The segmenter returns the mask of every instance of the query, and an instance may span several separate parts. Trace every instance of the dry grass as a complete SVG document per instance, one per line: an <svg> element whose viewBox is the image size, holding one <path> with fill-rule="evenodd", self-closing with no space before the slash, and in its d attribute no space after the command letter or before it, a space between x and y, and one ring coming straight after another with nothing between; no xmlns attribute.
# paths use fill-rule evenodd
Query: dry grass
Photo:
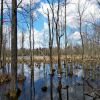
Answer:
<svg viewBox="0 0 100 100"><path fill-rule="evenodd" d="M97 56L93 57L85 55L83 61L82 60L82 56L80 55L67 55L67 61L70 62L75 62L73 61L82 62L95 62L93 63L98 62L100 63L100 56ZM45 62L43 61L49 62L50 60L49 56L44 56L46 57L42 56L34 56L34 61L37 62ZM22 57L18 57L18 62L21 62L19 63L23 62L30 62L30 57L24 57L24 61L23 61ZM53 56L53 62L57 62L58 58L58 56ZM65 55L61 55L61 60L65 60ZM6 60L8 63L12 61L8 59ZM45 58L45 59L44 60L44 58Z"/></svg>

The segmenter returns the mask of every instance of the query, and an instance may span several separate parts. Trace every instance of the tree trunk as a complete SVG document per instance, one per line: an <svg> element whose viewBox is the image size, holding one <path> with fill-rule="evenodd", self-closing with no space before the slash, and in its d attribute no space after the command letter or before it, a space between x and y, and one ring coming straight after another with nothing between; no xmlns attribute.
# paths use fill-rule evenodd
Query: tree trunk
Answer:
<svg viewBox="0 0 100 100"><path fill-rule="evenodd" d="M66 65L67 57L67 38L66 25L66 0L65 1L65 63Z"/></svg>
<svg viewBox="0 0 100 100"><path fill-rule="evenodd" d="M1 17L0 30L0 68L2 65L1 57L2 51L2 40L3 28L3 0L1 0Z"/></svg>
<svg viewBox="0 0 100 100"><path fill-rule="evenodd" d="M30 67L32 67L32 44L31 40L32 34L32 0L30 0L30 32L29 36L30 46Z"/></svg>
<svg viewBox="0 0 100 100"><path fill-rule="evenodd" d="M57 47L58 59L58 74L61 74L61 68L60 55L60 41L58 29L58 24L56 22L56 35Z"/></svg>
<svg viewBox="0 0 100 100"><path fill-rule="evenodd" d="M17 0L12 0L12 26L11 39L11 66L12 78L12 82L11 86L13 91L17 90L16 89L17 73Z"/></svg>
<svg viewBox="0 0 100 100"><path fill-rule="evenodd" d="M24 33L22 31L22 74L24 77Z"/></svg>
<svg viewBox="0 0 100 100"><path fill-rule="evenodd" d="M60 5L60 0L58 0L58 7L57 12L57 16L56 29L56 37L57 47L58 59L58 74L61 74L61 69L62 71L61 67L60 56L60 38L59 34L60 36L59 31L59 27L60 29L59 24L59 19L60 15L59 17Z"/></svg>
<svg viewBox="0 0 100 100"><path fill-rule="evenodd" d="M53 34L53 33L51 33L51 25L50 25L50 15L49 15L49 11L48 11L48 28L49 28L49 50L50 50L50 53L49 53L50 54L49 57L50 57L50 72L51 72L51 74L53 74L52 69L53 69L53 62L52 62L52 45L53 45L53 40L52 39L53 39L51 34ZM52 28L54 28L52 27ZM52 30L53 30L53 29Z"/></svg>
<svg viewBox="0 0 100 100"><path fill-rule="evenodd" d="M80 14L80 33L82 45L82 61L84 57L84 43L82 33L82 19Z"/></svg>
<svg viewBox="0 0 100 100"><path fill-rule="evenodd" d="M7 41L3 40L2 51L2 66L5 66L6 64L6 42Z"/></svg>

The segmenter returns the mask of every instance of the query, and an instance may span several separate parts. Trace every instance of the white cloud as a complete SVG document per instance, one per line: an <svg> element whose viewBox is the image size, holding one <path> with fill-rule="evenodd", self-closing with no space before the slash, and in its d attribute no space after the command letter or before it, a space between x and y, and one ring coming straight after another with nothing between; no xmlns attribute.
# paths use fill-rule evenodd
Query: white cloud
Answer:
<svg viewBox="0 0 100 100"><path fill-rule="evenodd" d="M89 0L88 1L86 0L71 0L70 4L67 5L67 17L66 15L67 21L67 25L73 28L73 27L76 28L78 27L78 19L77 21L78 17L78 12L77 14L78 9L77 11L78 6L78 2L80 1L80 7L81 13L84 8L85 5L85 9L86 8L84 12L83 19L81 20L86 21L90 21L94 19L90 16L92 15L95 19L100 19L100 9L99 9L97 4L89 1ZM47 17L48 16L44 13L47 13L47 9L49 9L50 11L50 17L52 17L52 14L50 8L48 3L45 3L41 2L41 5L39 9L38 10L46 19ZM63 19L64 17L64 5L61 9L60 7L60 16L62 13ZM55 12L54 10L55 16L56 17L57 4L55 2L54 6Z"/></svg>
<svg viewBox="0 0 100 100"><path fill-rule="evenodd" d="M10 9L12 4L11 5L12 1L13 0L3 0L4 7L4 11L5 11L9 10L7 8L9 7ZM22 1L21 4L20 5L23 7L28 4L30 4L30 0L23 0ZM42 0L31 0L32 1L32 5L34 5L36 3L40 2ZM1 0L0 1L0 14L1 12ZM21 0L17 0L17 4L19 4L20 2ZM21 10L19 7L18 10ZM8 4L8 7L7 6Z"/></svg>
<svg viewBox="0 0 100 100"><path fill-rule="evenodd" d="M30 4L30 0L23 0L22 1L21 5L24 6L28 4ZM38 2L40 2L40 0L31 0L32 1L32 5L33 5ZM21 0L19 0L19 1L20 1Z"/></svg>
<svg viewBox="0 0 100 100"><path fill-rule="evenodd" d="M47 9L50 10L50 8L48 3L45 3L41 2L40 8L38 10L46 19L47 17ZM52 15L51 12L50 14Z"/></svg>
<svg viewBox="0 0 100 100"><path fill-rule="evenodd" d="M70 4L71 3L72 4L67 5L67 17L66 15L67 22L67 26L69 26L73 28L78 28L79 24L78 23L77 16L78 16L77 12L76 8L77 10L77 5L79 0L71 0ZM85 11L84 15L83 20L89 21L93 20L92 17L92 16L96 19L100 19L100 9L98 7L97 2L96 4L95 0L88 0L87 3L88 4L86 8L88 8ZM48 45L48 27L47 23L44 23L44 29L43 29L40 31L39 31L35 29L34 28L35 40L35 48L38 47L43 47L44 42L46 45ZM47 17L48 16L44 13L47 13L47 7L50 11L50 17L52 17L52 14L50 9L49 4L41 2L41 5L39 9L38 8L38 12L40 12L46 19ZM73 40L72 39L77 41L80 40L80 34L79 32L76 32L72 33L69 37L69 39ZM29 32L27 31L23 34L25 34L25 47L29 48ZM60 16L62 13L63 18L61 19L60 17L60 20L64 21L64 5L60 10ZM30 0L23 0L22 2L22 6L29 4ZM81 9L83 9L83 6L86 0L80 0L81 2ZM21 38L21 32L18 32L18 42L20 42ZM10 7L11 7L11 4L9 4L11 1L11 0L4 0L4 2L6 1ZM55 10L55 17L56 15L57 6L56 2L54 6ZM40 2L40 0L34 0L35 3ZM5 4L4 3L4 8L7 8ZM21 0L17 0L19 4L19 2ZM20 47L20 43L19 46L17 47ZM0 7L1 9L1 5ZM45 42L43 41L47 41ZM1 0L0 1L1 3ZM95 2L92 2L93 1ZM36 13L35 14L36 16Z"/></svg>
<svg viewBox="0 0 100 100"><path fill-rule="evenodd" d="M48 41L48 36L46 35L49 35L45 33L44 29L40 31L36 30L35 28L34 30L34 36L35 48L43 47L47 47ZM24 43L24 47L27 48L31 47L30 46L29 41L29 32L27 31L25 32L24 33L25 39ZM21 46L22 33L20 32L18 32L18 48L22 47ZM45 25L45 29L47 29L47 26L45 22L46 27ZM32 36L31 39L32 41ZM32 31L33 31L33 30L32 29ZM32 35L33 37L33 34Z"/></svg>
<svg viewBox="0 0 100 100"><path fill-rule="evenodd" d="M77 31L75 32L70 35L69 34L68 41L68 42L72 44L73 45L77 44L81 44L81 40L80 33Z"/></svg>
<svg viewBox="0 0 100 100"><path fill-rule="evenodd" d="M80 33L77 31L73 33L69 36L69 39L76 41L80 40Z"/></svg>

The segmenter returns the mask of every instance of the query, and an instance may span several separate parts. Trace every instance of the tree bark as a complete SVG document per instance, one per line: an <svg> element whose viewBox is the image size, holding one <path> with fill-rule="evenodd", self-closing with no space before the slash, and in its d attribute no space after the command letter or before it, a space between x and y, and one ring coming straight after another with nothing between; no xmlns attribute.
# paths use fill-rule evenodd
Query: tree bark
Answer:
<svg viewBox="0 0 100 100"><path fill-rule="evenodd" d="M82 32L82 19L80 14L80 33L82 45L82 61L84 57L84 44Z"/></svg>
<svg viewBox="0 0 100 100"><path fill-rule="evenodd" d="M57 47L58 59L58 74L61 74L61 68L60 55L60 38L59 34L60 36L59 31L59 16L60 4L60 0L58 0L58 7L57 12L57 16L56 29L56 37Z"/></svg>
<svg viewBox="0 0 100 100"><path fill-rule="evenodd" d="M23 60L22 65L22 74L24 77L24 33L22 31L22 49L21 47L22 51L22 62Z"/></svg>
<svg viewBox="0 0 100 100"><path fill-rule="evenodd" d="M15 91L17 87L16 88L17 76L17 0L12 0L12 23L11 21L12 25L11 38L11 65L12 79L12 86L11 87L13 88L11 89Z"/></svg>
<svg viewBox="0 0 100 100"><path fill-rule="evenodd" d="M2 65L2 61L1 57L2 51L2 40L3 28L3 0L1 0L1 16L0 29L0 68Z"/></svg>
<svg viewBox="0 0 100 100"><path fill-rule="evenodd" d="M53 74L52 70L53 68L52 55L52 46L53 44L52 35L50 35L54 33L51 33L51 31L50 19L49 10L48 12L48 21L49 33L49 44L50 54L49 52L50 56L49 54L50 60L50 70L51 74Z"/></svg>

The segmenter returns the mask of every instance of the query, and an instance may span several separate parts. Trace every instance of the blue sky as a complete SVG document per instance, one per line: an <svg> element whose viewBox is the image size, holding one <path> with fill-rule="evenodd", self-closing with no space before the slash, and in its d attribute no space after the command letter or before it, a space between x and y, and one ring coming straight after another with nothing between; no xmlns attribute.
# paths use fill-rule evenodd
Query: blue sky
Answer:
<svg viewBox="0 0 100 100"><path fill-rule="evenodd" d="M36 49L38 47L43 47L43 43L47 48L48 44L48 30L47 17L45 13L47 13L47 9L49 9L50 13L50 17L52 17L52 16L49 5L48 4L46 1L47 0L32 0L35 2L32 7L34 8L36 4L38 7L34 10L33 11L33 15L35 16L34 29L33 29L35 33L34 32L35 36L35 45ZM78 2L79 0L67 0L70 1L70 4L66 6L67 8L67 17L66 15L67 23L66 25L67 29L67 33L69 42L71 42L71 40L75 41L77 44L77 40L78 42L80 38L79 31L79 23L77 9ZM80 3L81 7L80 9L82 10L85 4L86 8L83 18L83 21L93 21L93 18L94 18L96 22L96 20L100 20L100 10L96 2L96 0L87 0L87 3L86 0L80 0L81 1ZM28 48L29 46L29 33L26 23L24 23L25 21L26 18L27 22L29 22L29 13L26 14L27 17L25 18L20 14L18 13L18 46L20 49L20 44L19 46L21 39L21 32L24 31L25 37L25 47ZM22 0L22 4L19 6L21 6L28 11L29 7L26 6L30 3L30 0ZM10 8L11 8L11 4L9 4L11 1L11 0L4 0L4 8L7 8L6 3L5 5L5 1L8 3L9 7ZM7 18L6 20L9 20L9 18L7 14L7 9L4 11L4 15L6 19ZM64 11L64 7L61 7L60 12L62 12L62 16L64 16ZM83 22L83 31L84 33L87 24ZM27 12L20 10L22 9L18 8L18 12L22 12L25 14ZM6 23L5 22L5 27L9 28L8 27L10 26L10 22L9 25ZM64 42L64 38L63 37L61 43L63 46ZM56 12L56 1L54 5L55 7L55 14ZM63 19L65 18L63 17L61 20L62 23L64 23ZM46 40L44 41L43 37L44 38L45 36ZM17 0L18 2L21 0ZM91 14L93 17L92 19ZM56 41L55 44L53 45L56 45ZM89 27L89 24L88 25Z"/></svg>

